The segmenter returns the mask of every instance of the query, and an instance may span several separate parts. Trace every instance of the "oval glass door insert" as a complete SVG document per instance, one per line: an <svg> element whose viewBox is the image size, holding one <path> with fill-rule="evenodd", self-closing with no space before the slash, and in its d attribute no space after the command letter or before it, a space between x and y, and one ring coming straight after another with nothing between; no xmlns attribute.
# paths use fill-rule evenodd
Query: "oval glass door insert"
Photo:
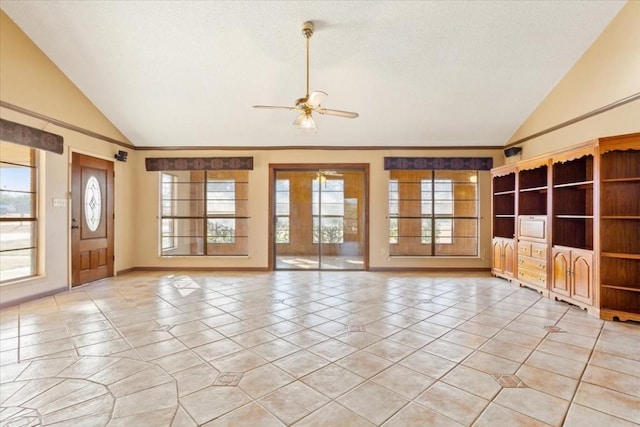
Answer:
<svg viewBox="0 0 640 427"><path fill-rule="evenodd" d="M100 223L101 217L101 200L102 202L100 186L98 180L93 176L88 179L85 189L84 200L84 210L86 222L91 231L96 231Z"/></svg>

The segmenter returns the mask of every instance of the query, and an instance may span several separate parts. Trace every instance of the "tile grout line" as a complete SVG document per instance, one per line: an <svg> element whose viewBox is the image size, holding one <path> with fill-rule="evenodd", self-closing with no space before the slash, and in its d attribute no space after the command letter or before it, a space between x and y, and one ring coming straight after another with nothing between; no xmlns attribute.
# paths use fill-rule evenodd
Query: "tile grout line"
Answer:
<svg viewBox="0 0 640 427"><path fill-rule="evenodd" d="M460 365L469 358L475 354L482 351L480 350L488 340L493 338L501 332L506 330L507 327L516 321L525 314L525 312L533 307L542 300L542 296L536 295L537 299L527 306L525 310L520 313L489 338L483 344L462 360L459 364ZM489 403L471 423L470 426L477 422L480 417L484 414L492 403L494 403L495 398L504 388L501 384L500 386L500 390L489 402ZM525 289L525 288L519 285L514 292L497 301L493 304L482 311L485 311L492 307L497 306L501 302L515 294L520 290ZM536 349L532 349L529 355L524 361L520 363L520 367L517 369L519 370L531 356ZM533 418L526 414L516 411L529 418ZM545 335L545 339L547 335L548 335L548 331ZM510 282L513 286L517 286L516 285ZM503 358L507 360L512 360L510 359ZM539 343L536 348L541 344ZM541 343L544 339L544 337L541 341ZM470 318L467 322L471 320ZM500 405L496 403L495 404Z"/></svg>
<svg viewBox="0 0 640 427"><path fill-rule="evenodd" d="M581 405L574 401L576 397L581 384L583 384L582 379L588 368L592 359L598 343L605 329L606 321L603 321L600 330L592 348L590 352L589 357L581 374L578 380L578 383L571 399L569 408L570 410L572 404ZM631 421L620 417L616 415L601 411L597 409L593 408L588 408L590 409L608 416L622 420L626 422L633 422ZM600 387L623 394L635 397L624 392L606 387ZM568 410L563 419L563 424L567 414L568 416Z"/></svg>
<svg viewBox="0 0 640 427"><path fill-rule="evenodd" d="M114 329L131 348L142 362L148 363L159 368L173 380L176 396L176 408L172 417L171 423L173 424L177 415L178 411L181 406L180 401L177 382L171 373L170 374L163 368L156 363L144 360L140 355L136 347L135 348L102 308L99 304L98 305L92 296L86 295L98 309L99 311L112 326ZM114 419L113 412L115 409L115 400L111 413L110 422ZM120 360L129 358L121 356L103 356L98 357L118 357ZM140 391L151 389L156 386L152 386ZM191 420L191 417L185 409L184 411ZM154 318L154 322L158 323Z"/></svg>
<svg viewBox="0 0 640 427"><path fill-rule="evenodd" d="M578 379L577 378L577 383L575 389L569 402L569 406L562 420L563 425L572 406L575 402L575 399L578 393L578 391L582 383L582 380L592 358L596 347L604 330L605 323L602 322L599 333L595 340L590 352L589 356L581 373Z"/></svg>

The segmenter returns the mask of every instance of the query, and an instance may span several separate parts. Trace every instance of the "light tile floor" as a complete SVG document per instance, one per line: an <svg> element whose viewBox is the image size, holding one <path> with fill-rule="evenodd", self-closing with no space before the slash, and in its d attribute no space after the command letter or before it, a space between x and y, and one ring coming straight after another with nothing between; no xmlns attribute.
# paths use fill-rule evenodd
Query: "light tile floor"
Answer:
<svg viewBox="0 0 640 427"><path fill-rule="evenodd" d="M283 271L264 273L130 273L0 311L0 426L177 426L424 426L561 426L640 426L640 324L601 321L572 306L541 297L538 293L483 274L457 274Z"/></svg>

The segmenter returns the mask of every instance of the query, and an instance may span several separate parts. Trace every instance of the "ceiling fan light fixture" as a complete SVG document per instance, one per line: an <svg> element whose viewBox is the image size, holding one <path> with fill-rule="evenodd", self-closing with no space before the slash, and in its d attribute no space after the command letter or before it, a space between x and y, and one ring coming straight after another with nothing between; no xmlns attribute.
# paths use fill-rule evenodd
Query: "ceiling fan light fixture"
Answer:
<svg viewBox="0 0 640 427"><path fill-rule="evenodd" d="M299 125L299 129L312 132L317 130L315 122L313 119L312 115L309 113L304 113Z"/></svg>

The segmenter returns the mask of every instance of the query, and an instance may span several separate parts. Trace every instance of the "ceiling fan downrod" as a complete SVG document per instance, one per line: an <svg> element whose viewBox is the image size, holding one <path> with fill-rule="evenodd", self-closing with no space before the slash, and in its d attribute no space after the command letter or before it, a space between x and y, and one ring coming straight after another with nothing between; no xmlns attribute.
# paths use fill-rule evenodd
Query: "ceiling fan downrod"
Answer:
<svg viewBox="0 0 640 427"><path fill-rule="evenodd" d="M314 31L314 24L310 21L308 21L303 24L302 29L302 33L306 40L306 98L309 99L309 41Z"/></svg>

